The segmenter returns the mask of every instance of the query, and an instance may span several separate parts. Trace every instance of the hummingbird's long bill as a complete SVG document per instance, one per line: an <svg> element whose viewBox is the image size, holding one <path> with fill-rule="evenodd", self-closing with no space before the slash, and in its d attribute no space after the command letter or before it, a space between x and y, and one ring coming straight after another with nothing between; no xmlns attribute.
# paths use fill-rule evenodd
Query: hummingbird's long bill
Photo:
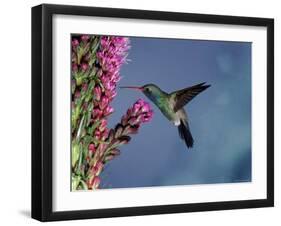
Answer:
<svg viewBox="0 0 281 226"><path fill-rule="evenodd" d="M142 87L130 86L122 86L118 88L124 88L133 89L141 91L143 91L143 88Z"/></svg>

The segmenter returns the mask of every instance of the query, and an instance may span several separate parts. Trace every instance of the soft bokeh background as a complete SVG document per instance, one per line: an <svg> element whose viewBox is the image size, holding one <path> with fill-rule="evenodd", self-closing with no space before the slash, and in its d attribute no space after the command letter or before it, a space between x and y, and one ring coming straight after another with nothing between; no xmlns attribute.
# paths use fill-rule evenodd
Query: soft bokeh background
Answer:
<svg viewBox="0 0 281 226"><path fill-rule="evenodd" d="M245 182L251 181L251 43L212 41L141 38L131 37L131 48L129 54L130 62L123 66L121 73L123 77L118 85L135 85L139 86L149 83L155 83L164 90L168 92L187 87L202 82L206 82L212 86L193 99L185 108L189 115L191 132L195 141L193 149L187 150L183 141L179 138L177 130L161 113L153 104L155 114L151 122L144 125L138 134L134 136L128 145L122 146L120 156L108 164L102 175L102 188L119 188L153 186ZM116 112L109 118L109 125L114 126L129 107L140 97L146 99L142 93L131 90L120 89L113 103Z"/></svg>

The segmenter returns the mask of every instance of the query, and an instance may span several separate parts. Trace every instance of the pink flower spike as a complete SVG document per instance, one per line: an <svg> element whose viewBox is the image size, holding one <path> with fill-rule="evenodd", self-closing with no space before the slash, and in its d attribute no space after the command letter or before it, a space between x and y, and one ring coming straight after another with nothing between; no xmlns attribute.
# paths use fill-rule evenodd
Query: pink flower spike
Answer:
<svg viewBox="0 0 281 226"><path fill-rule="evenodd" d="M138 101L134 103L133 107L128 109L125 117L124 118L124 119L128 119L128 123L131 125L138 126L142 123L150 121L153 115L153 112L149 104L143 100L141 99L138 100ZM125 122L125 120L122 121Z"/></svg>

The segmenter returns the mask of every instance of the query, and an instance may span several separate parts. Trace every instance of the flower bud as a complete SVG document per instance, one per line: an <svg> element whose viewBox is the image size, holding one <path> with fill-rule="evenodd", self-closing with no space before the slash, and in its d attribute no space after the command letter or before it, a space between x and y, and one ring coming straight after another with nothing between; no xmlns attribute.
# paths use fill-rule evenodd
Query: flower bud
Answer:
<svg viewBox="0 0 281 226"><path fill-rule="evenodd" d="M120 154L120 150L118 149L114 149L110 151L111 154L115 156L121 155Z"/></svg>
<svg viewBox="0 0 281 226"><path fill-rule="evenodd" d="M120 137L123 131L123 127L120 123L116 125L118 126L115 127L115 138L116 138Z"/></svg>
<svg viewBox="0 0 281 226"><path fill-rule="evenodd" d="M108 105L104 110L104 115L107 116L111 114L114 110L113 107L112 107Z"/></svg>
<svg viewBox="0 0 281 226"><path fill-rule="evenodd" d="M95 176L91 178L89 182L90 187L93 189L98 189L99 186L101 181L99 177L97 176Z"/></svg>
<svg viewBox="0 0 281 226"><path fill-rule="evenodd" d="M93 153L96 151L95 145L92 143L91 143L88 148L89 151Z"/></svg>
<svg viewBox="0 0 281 226"><path fill-rule="evenodd" d="M94 89L94 97L98 102L100 100L102 91L100 86L96 86Z"/></svg>
<svg viewBox="0 0 281 226"><path fill-rule="evenodd" d="M107 120L103 119L101 119L99 126L99 130L102 131L104 131L107 125Z"/></svg>
<svg viewBox="0 0 281 226"><path fill-rule="evenodd" d="M82 71L85 72L86 72L88 68L88 64L84 63L82 63L81 68Z"/></svg>
<svg viewBox="0 0 281 226"><path fill-rule="evenodd" d="M107 139L109 134L109 129L107 128L106 127L102 133L101 138L103 141Z"/></svg>
<svg viewBox="0 0 281 226"><path fill-rule="evenodd" d="M75 74L78 70L78 68L77 64L72 64L72 70Z"/></svg>
<svg viewBox="0 0 281 226"><path fill-rule="evenodd" d="M82 86L82 91L85 92L86 92L88 88L88 84L87 83L83 83Z"/></svg>
<svg viewBox="0 0 281 226"><path fill-rule="evenodd" d="M87 42L90 38L90 36L88 35L83 35L82 34L81 39L83 42Z"/></svg>
<svg viewBox="0 0 281 226"><path fill-rule="evenodd" d="M100 110L101 108L102 110L106 108L109 102L109 101L108 97L104 96L103 95L99 103Z"/></svg>
<svg viewBox="0 0 281 226"><path fill-rule="evenodd" d="M95 164L96 165L92 167L92 173L94 176L98 176L101 172L103 168L103 163L99 161Z"/></svg>
<svg viewBox="0 0 281 226"><path fill-rule="evenodd" d="M73 39L71 43L73 48L75 48L79 45L79 41L77 39Z"/></svg>
<svg viewBox="0 0 281 226"><path fill-rule="evenodd" d="M100 140L101 136L101 131L97 129L96 129L94 133L94 137L96 140Z"/></svg>
<svg viewBox="0 0 281 226"><path fill-rule="evenodd" d="M103 113L99 108L94 108L92 114L92 115L94 119L98 119L101 118L101 117Z"/></svg>

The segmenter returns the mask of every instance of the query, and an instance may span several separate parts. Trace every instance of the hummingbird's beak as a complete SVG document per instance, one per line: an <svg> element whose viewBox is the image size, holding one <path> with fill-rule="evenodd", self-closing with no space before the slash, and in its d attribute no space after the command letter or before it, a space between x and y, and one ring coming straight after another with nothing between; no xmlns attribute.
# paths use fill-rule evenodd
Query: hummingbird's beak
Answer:
<svg viewBox="0 0 281 226"><path fill-rule="evenodd" d="M122 86L118 88L124 88L133 89L141 91L143 91L143 88L142 87L130 86Z"/></svg>

